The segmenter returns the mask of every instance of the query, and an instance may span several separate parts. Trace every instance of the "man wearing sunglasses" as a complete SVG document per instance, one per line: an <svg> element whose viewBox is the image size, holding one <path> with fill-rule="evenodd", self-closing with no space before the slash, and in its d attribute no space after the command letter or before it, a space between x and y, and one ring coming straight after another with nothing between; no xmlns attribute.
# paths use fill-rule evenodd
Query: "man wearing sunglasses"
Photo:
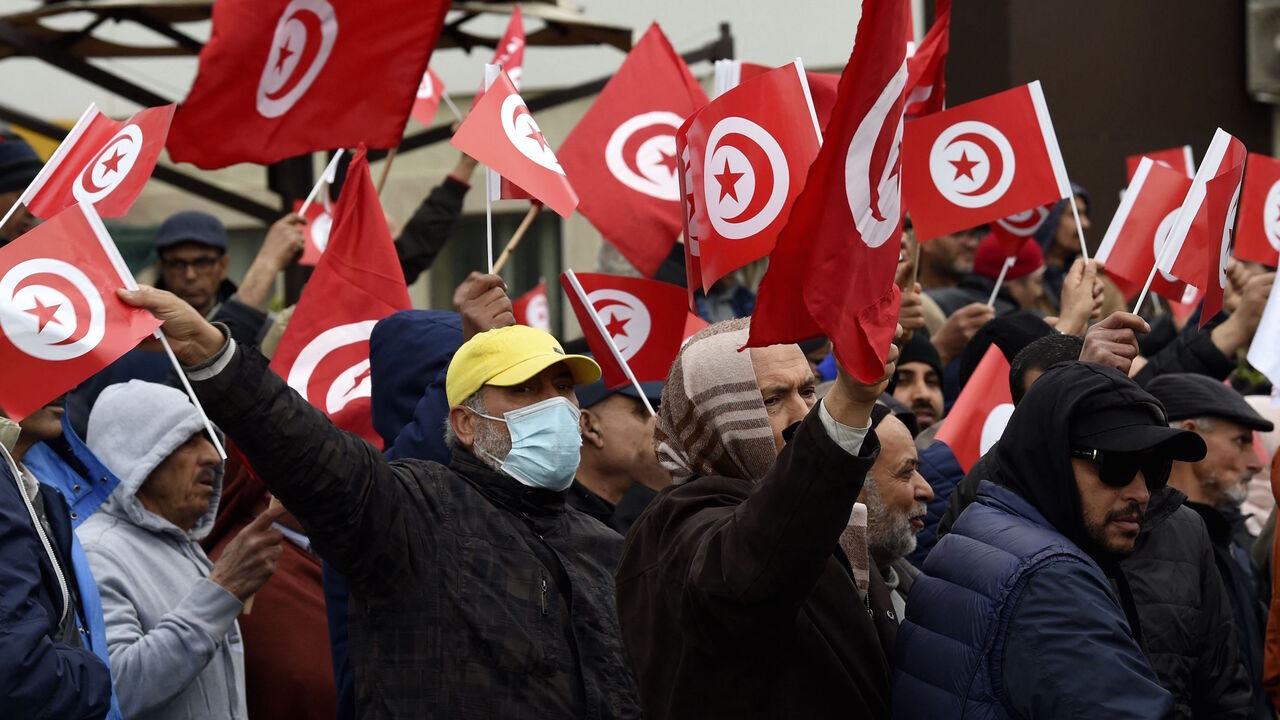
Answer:
<svg viewBox="0 0 1280 720"><path fill-rule="evenodd" d="M1213 547L1214 560L1232 607L1240 658L1252 686L1253 711L1250 718L1276 718L1262 683L1264 636L1268 612L1258 593L1249 554L1254 541L1245 528L1240 506L1246 498L1246 487L1252 476L1262 470L1262 463L1253 446L1254 431L1270 432L1274 425L1257 413L1235 390L1204 375L1179 373L1157 376L1146 388L1165 405L1171 426L1196 433L1205 443L1208 451L1202 461L1175 463L1168 483L1187 495L1186 505L1202 518Z"/></svg>
<svg viewBox="0 0 1280 720"><path fill-rule="evenodd" d="M1119 567L1119 559L1132 552L1146 517L1152 493L1166 486L1172 461L1196 461L1205 455L1204 443L1196 434L1169 427L1160 403L1119 371L1097 364L1070 362L1053 366L1040 377L1015 409L1003 437L986 459L988 478L981 483L976 502L966 509L930 554L908 600L895 651L894 717L921 718L973 716L1059 718L1101 717L1158 718L1173 714L1173 698L1159 683L1142 652L1142 634L1129 585Z"/></svg>

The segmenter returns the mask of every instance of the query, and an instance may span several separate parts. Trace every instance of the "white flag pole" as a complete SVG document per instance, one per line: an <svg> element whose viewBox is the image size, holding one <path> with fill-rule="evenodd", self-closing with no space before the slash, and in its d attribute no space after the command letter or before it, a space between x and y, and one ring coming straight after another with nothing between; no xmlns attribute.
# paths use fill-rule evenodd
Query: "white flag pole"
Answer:
<svg viewBox="0 0 1280 720"><path fill-rule="evenodd" d="M95 210L90 204L80 203L79 207L93 230L106 254L111 261L126 289L134 291L138 290L138 284ZM222 460L226 461L227 456L224 448L213 426L189 382L185 372L173 351L167 339L158 328L153 334L161 343L188 396L198 413L214 447Z"/></svg>
<svg viewBox="0 0 1280 720"><path fill-rule="evenodd" d="M604 338L614 359L618 362L627 378L632 384L650 415L656 417L656 413L653 408L629 365L618 350L611 336L606 330L603 323L595 309L590 303L584 290L572 269L566 269L565 275L578 298L586 310L599 334Z"/></svg>
<svg viewBox="0 0 1280 720"><path fill-rule="evenodd" d="M31 198L41 189L51 173L59 166L66 155L75 144L98 111L96 104L91 102L81 116L31 182L0 220L0 230L8 222L19 206L28 204Z"/></svg>
<svg viewBox="0 0 1280 720"><path fill-rule="evenodd" d="M1068 200L1076 226L1082 257L1087 262L1090 260L1079 216L1074 193Z"/></svg>
<svg viewBox="0 0 1280 720"><path fill-rule="evenodd" d="M485 171L485 196L487 251L487 266L489 274L493 274L494 270L492 214L492 204L496 172L486 166ZM484 87L486 92L502 71L502 65L486 64L484 70Z"/></svg>
<svg viewBox="0 0 1280 720"><path fill-rule="evenodd" d="M994 303L1008 271L1016 263L1016 256L1011 256L1006 258L990 296L986 304L989 307L994 307Z"/></svg>
<svg viewBox="0 0 1280 720"><path fill-rule="evenodd" d="M336 180L336 176L338 164L344 152L340 147L336 152L319 179L304 201L298 212L299 215L305 216L306 212L317 196L323 186L327 184L332 185Z"/></svg>
<svg viewBox="0 0 1280 720"><path fill-rule="evenodd" d="M464 119L457 106L446 91L442 89L441 92L441 98L449 108L459 122Z"/></svg>

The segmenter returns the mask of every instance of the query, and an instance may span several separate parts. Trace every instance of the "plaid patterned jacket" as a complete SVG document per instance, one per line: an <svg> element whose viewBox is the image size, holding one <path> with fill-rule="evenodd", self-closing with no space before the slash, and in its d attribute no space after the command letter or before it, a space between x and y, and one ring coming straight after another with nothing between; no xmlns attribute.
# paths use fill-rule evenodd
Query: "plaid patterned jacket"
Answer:
<svg viewBox="0 0 1280 720"><path fill-rule="evenodd" d="M527 488L488 469L467 453L458 453L450 467L421 461L390 462L360 438L339 430L269 370L258 351L239 349L219 375L193 383L211 418L230 434L272 491L301 522L318 553L345 575L351 587L351 628L358 711L360 718L639 718L637 688L622 647L612 576L621 550L621 538L600 523L564 505L564 494Z"/></svg>

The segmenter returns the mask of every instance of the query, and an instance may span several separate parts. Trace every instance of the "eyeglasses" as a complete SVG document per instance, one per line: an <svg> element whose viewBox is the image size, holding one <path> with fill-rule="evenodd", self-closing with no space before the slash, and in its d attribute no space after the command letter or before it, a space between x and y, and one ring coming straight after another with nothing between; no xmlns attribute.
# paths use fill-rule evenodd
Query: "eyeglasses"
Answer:
<svg viewBox="0 0 1280 720"><path fill-rule="evenodd" d="M190 260L179 258L163 258L158 261L161 269L167 272L184 273L190 268L201 274L211 272L221 260L221 256L201 256Z"/></svg>
<svg viewBox="0 0 1280 720"><path fill-rule="evenodd" d="M1093 449L1071 449L1071 455L1092 461L1098 468L1100 480L1105 484L1112 487L1124 487L1130 484L1140 469L1143 473L1145 483L1149 490L1159 489L1167 483L1173 459L1166 455L1149 452L1130 452L1108 451Z"/></svg>

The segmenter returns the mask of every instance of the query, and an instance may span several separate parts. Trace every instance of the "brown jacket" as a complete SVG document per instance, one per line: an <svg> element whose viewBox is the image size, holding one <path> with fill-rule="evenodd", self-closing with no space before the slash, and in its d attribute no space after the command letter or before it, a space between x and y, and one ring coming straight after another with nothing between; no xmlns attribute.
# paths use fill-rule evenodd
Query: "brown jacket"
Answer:
<svg viewBox="0 0 1280 720"><path fill-rule="evenodd" d="M871 431L856 457L848 455L826 435L815 410L801 423L768 475L758 482L717 476L701 477L663 491L630 530L617 575L618 609L625 645L640 687L641 704L647 718L889 718L893 644L897 628L884 582L873 571L869 602L857 590L847 559L836 544L880 447Z"/></svg>

